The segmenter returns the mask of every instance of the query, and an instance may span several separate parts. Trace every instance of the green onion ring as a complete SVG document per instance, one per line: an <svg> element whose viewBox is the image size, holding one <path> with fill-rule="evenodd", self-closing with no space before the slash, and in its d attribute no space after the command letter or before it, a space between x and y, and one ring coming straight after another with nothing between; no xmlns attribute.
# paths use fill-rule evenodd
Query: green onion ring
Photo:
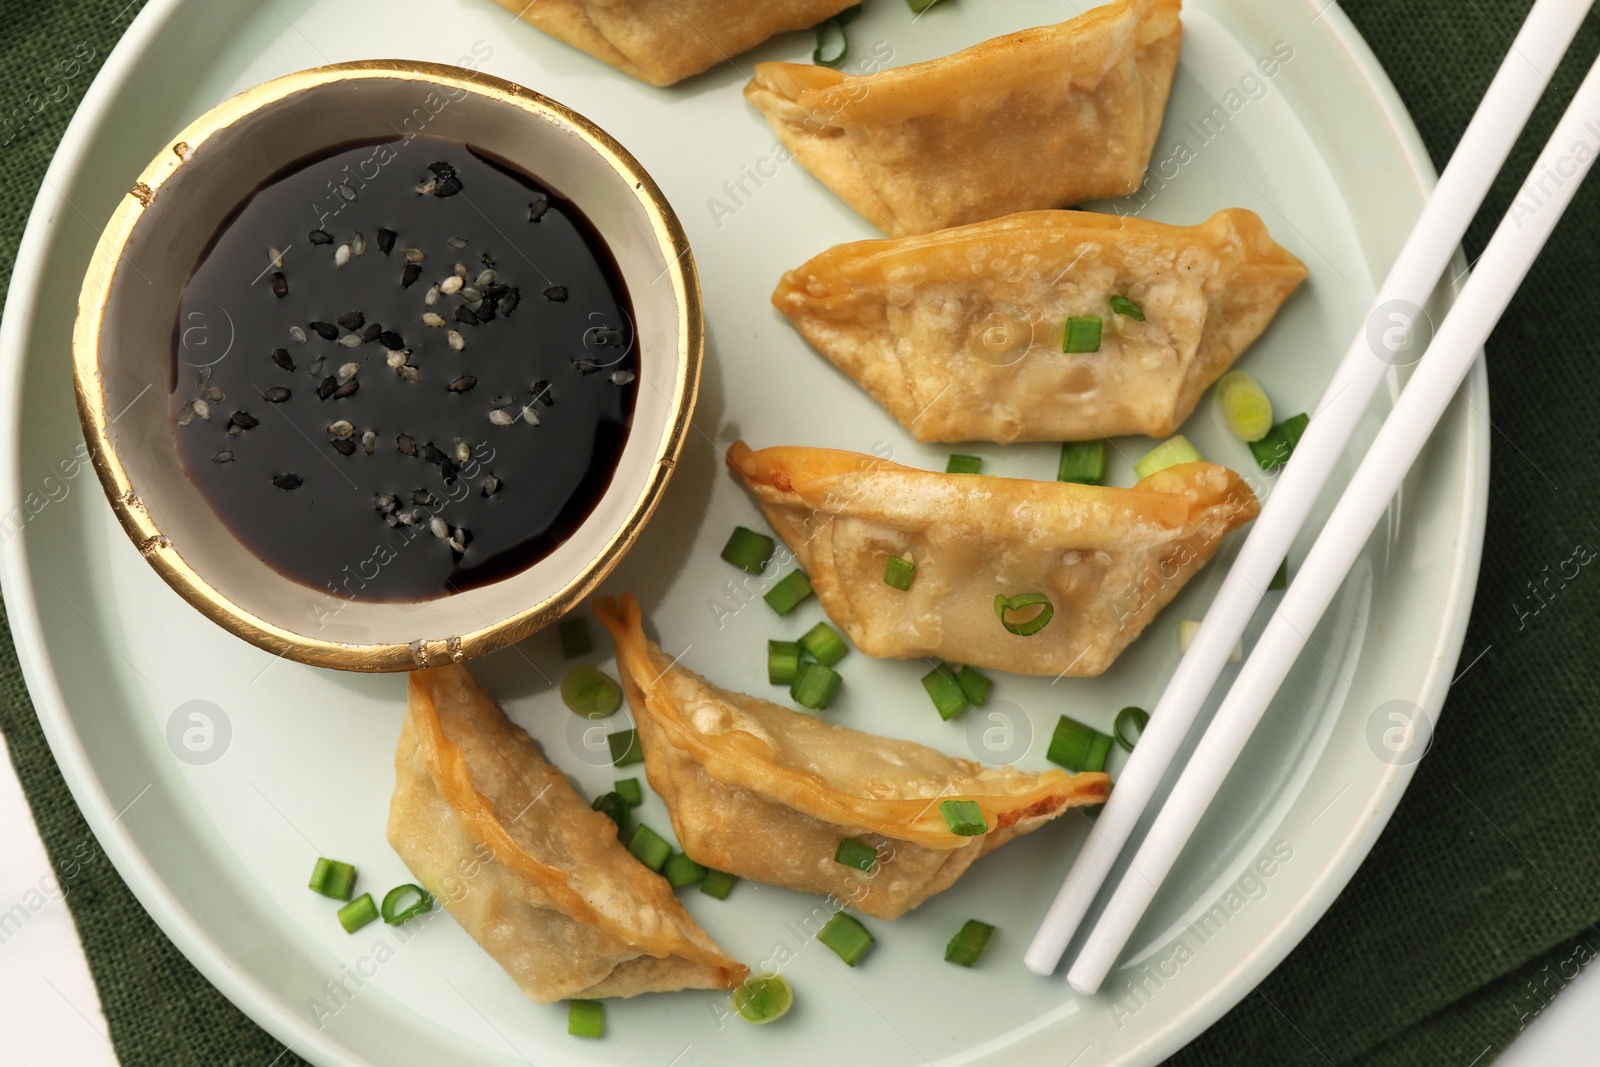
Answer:
<svg viewBox="0 0 1600 1067"><path fill-rule="evenodd" d="M390 925L399 925L416 916L432 910L434 899L428 892L418 885L407 883L390 890L385 896L381 906L381 914L384 922ZM403 910L396 913L396 909L407 894L417 894L417 899Z"/></svg>
<svg viewBox="0 0 1600 1067"><path fill-rule="evenodd" d="M1120 746L1126 751L1131 753L1148 724L1150 716L1144 709L1134 706L1122 708L1114 722L1113 735ZM1131 740L1126 734L1125 727L1131 724L1136 732Z"/></svg>
<svg viewBox="0 0 1600 1067"><path fill-rule="evenodd" d="M831 68L837 68L843 64L849 53L849 46L843 23L839 18L835 17L826 20L817 26L817 41L813 56L814 63ZM824 54L830 50L830 44L837 48L837 54L829 56Z"/></svg>
<svg viewBox="0 0 1600 1067"><path fill-rule="evenodd" d="M997 616L1006 630L1019 636L1031 636L1042 630L1052 620L1054 609L1047 594L1036 592L1019 594L1008 598L1003 595L997 595L994 603ZM1007 618L1008 613L1015 613L1034 606L1039 606L1039 613L1026 622L1015 622Z"/></svg>

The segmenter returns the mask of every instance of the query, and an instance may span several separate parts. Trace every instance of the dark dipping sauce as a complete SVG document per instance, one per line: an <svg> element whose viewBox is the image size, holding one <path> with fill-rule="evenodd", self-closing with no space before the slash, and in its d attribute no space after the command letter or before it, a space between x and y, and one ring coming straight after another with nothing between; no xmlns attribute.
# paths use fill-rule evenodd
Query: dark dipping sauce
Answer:
<svg viewBox="0 0 1600 1067"><path fill-rule="evenodd" d="M284 575L313 588L370 601L423 601L499 580L533 565L573 534L604 494L628 437L638 384L632 312L620 273L599 234L575 206L512 167L462 143L420 136L350 145L292 164L265 182L223 223L188 280L175 324L171 415L183 467L221 520L250 551Z"/></svg>

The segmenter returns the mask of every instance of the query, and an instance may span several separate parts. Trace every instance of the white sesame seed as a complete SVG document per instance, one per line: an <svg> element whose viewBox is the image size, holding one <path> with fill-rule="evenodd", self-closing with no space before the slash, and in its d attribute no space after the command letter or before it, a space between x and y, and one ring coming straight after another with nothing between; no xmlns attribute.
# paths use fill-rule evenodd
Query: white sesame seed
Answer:
<svg viewBox="0 0 1600 1067"><path fill-rule="evenodd" d="M468 246L468 241L458 237L449 239L447 243L452 249L458 251L462 250Z"/></svg>
<svg viewBox="0 0 1600 1067"><path fill-rule="evenodd" d="M449 528L442 518L435 516L430 519L429 526L432 533L439 539L447 539L450 534Z"/></svg>
<svg viewBox="0 0 1600 1067"><path fill-rule="evenodd" d="M449 344L451 348L457 351L462 351L465 347L464 337L457 331L452 329L448 331L447 338Z"/></svg>
<svg viewBox="0 0 1600 1067"><path fill-rule="evenodd" d="M460 294L462 299L469 304L475 306L483 300L483 295L477 288L470 286L466 286L461 289Z"/></svg>
<svg viewBox="0 0 1600 1067"><path fill-rule="evenodd" d="M298 326L291 326L289 330L290 335L293 340L301 344L308 344L308 337L304 329Z"/></svg>
<svg viewBox="0 0 1600 1067"><path fill-rule="evenodd" d="M187 403L181 408L177 421L180 426L186 426L191 423L195 415L195 407L193 401ZM493 413L491 413L491 421L493 418Z"/></svg>
<svg viewBox="0 0 1600 1067"><path fill-rule="evenodd" d="M411 264L420 264L425 260L425 255L421 250L414 247L407 247L402 250L403 255L407 262Z"/></svg>
<svg viewBox="0 0 1600 1067"><path fill-rule="evenodd" d="M434 192L437 186L437 179L430 178L415 187L415 192L420 195L428 195Z"/></svg>
<svg viewBox="0 0 1600 1067"><path fill-rule="evenodd" d="M436 306L440 297L441 291L440 286L436 285L429 289L424 298L424 302L426 306L431 307Z"/></svg>
<svg viewBox="0 0 1600 1067"><path fill-rule="evenodd" d="M464 554L465 550L465 544L455 536L449 539L449 545L457 554Z"/></svg>
<svg viewBox="0 0 1600 1067"><path fill-rule="evenodd" d="M455 443L454 448L454 452L457 460L464 463L470 460L472 452L470 446L464 439L458 438Z"/></svg>
<svg viewBox="0 0 1600 1067"><path fill-rule="evenodd" d="M328 426L327 429L328 433L337 438L350 438L353 434L353 425L347 420L338 420Z"/></svg>
<svg viewBox="0 0 1600 1067"><path fill-rule="evenodd" d="M496 272L491 269L486 269L477 276L476 284L481 287L493 284L496 278Z"/></svg>
<svg viewBox="0 0 1600 1067"><path fill-rule="evenodd" d="M193 402L193 412L204 421L209 421L211 416L210 407L207 401L203 399L198 399Z"/></svg>
<svg viewBox="0 0 1600 1067"><path fill-rule="evenodd" d="M624 370L620 370L613 373L610 377L610 381L614 384L620 386L631 383L636 378L632 371Z"/></svg>
<svg viewBox="0 0 1600 1067"><path fill-rule="evenodd" d="M360 371L360 363L356 362L347 362L340 367L338 371L338 377L342 380L347 380L355 376Z"/></svg>
<svg viewBox="0 0 1600 1067"><path fill-rule="evenodd" d="M402 379L411 383L416 383L421 381L422 376L420 371L416 367L409 365L405 365L398 368L397 372Z"/></svg>
<svg viewBox="0 0 1600 1067"><path fill-rule="evenodd" d="M533 426L539 425L541 420L538 414L531 405L527 405L522 408L521 415L528 425Z"/></svg>
<svg viewBox="0 0 1600 1067"><path fill-rule="evenodd" d="M509 426L514 424L515 418L508 410L498 408L489 411L489 421L493 424L499 426Z"/></svg>
<svg viewBox="0 0 1600 1067"><path fill-rule="evenodd" d="M335 266L342 267L347 264L351 256L351 247L347 244L341 244L336 251L334 255Z"/></svg>
<svg viewBox="0 0 1600 1067"><path fill-rule="evenodd" d="M465 281L468 275L468 268L462 263L455 263L453 270L454 275Z"/></svg>
<svg viewBox="0 0 1600 1067"><path fill-rule="evenodd" d="M269 257L275 270L282 270L283 266L283 253L276 246L269 248Z"/></svg>
<svg viewBox="0 0 1600 1067"><path fill-rule="evenodd" d="M357 232L353 237L350 243L353 254L357 256L363 255L366 249L366 241L364 236L361 232Z"/></svg>
<svg viewBox="0 0 1600 1067"><path fill-rule="evenodd" d="M453 275L446 279L437 287L440 292L446 295L450 295L456 293L463 287L464 283L463 278Z"/></svg>
<svg viewBox="0 0 1600 1067"><path fill-rule="evenodd" d="M350 333L341 337L338 342L342 347L352 348L360 346L362 342L360 334Z"/></svg>
<svg viewBox="0 0 1600 1067"><path fill-rule="evenodd" d="M361 442L365 452L369 455L374 454L377 440L376 432L369 430L362 435Z"/></svg>
<svg viewBox="0 0 1600 1067"><path fill-rule="evenodd" d="M421 317L424 324L431 327L441 327L446 324L446 320L441 316L433 312L427 312Z"/></svg>

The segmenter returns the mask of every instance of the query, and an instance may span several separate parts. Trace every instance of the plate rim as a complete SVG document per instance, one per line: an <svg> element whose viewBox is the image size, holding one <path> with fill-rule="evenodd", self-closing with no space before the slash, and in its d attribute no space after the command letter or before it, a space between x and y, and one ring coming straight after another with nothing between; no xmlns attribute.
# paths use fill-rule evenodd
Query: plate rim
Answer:
<svg viewBox="0 0 1600 1067"><path fill-rule="evenodd" d="M0 586L23 678L51 751L84 818L136 899L190 963L236 1007L275 1038L312 1062L340 1067L369 1067L373 1062L308 1023L222 950L186 909L127 830L88 757L57 680L56 663L46 642L32 579L27 537L13 537L0 547ZM19 242L10 289L0 321L0 382L11 387L0 413L0 428L14 432L21 424L22 383L28 363L26 345L44 278L27 267L42 262L66 214L55 210L64 176L76 170L138 62L189 0L152 0L134 19L90 85L57 145ZM1120 1065L1157 1062L1200 1036L1297 947L1362 865L1415 773L1414 764L1392 765L1376 782L1344 843L1323 867L1283 921L1208 992L1112 1062ZM1437 724L1470 619L1485 538L1489 483L1488 433L1476 419L1464 425L1465 481L1455 563L1449 579L1442 619L1417 700ZM1396 138L1420 195L1426 198L1438 176L1412 118L1366 40L1336 2L1323 6L1317 16L1365 85ZM1489 401L1486 365L1481 349L1467 381L1466 395L1486 419ZM0 499L21 499L21 453L14 448L0 467ZM1466 258L1458 249L1447 289L1453 302L1459 291ZM1314 11L1318 0L1301 0Z"/></svg>

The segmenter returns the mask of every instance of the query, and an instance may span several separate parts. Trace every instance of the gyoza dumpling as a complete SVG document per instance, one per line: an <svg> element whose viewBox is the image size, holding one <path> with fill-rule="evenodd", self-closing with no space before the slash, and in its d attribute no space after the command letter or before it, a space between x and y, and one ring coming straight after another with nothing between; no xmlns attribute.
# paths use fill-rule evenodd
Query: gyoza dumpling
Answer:
<svg viewBox="0 0 1600 1067"><path fill-rule="evenodd" d="M1069 807L1102 803L1111 785L1101 772L1072 775L1053 769L1037 774L1008 768L986 768L915 743L856 731L758 699L722 690L682 667L644 636L638 603L630 594L620 601L599 600L594 611L615 638L620 673L635 717L651 786L665 801L684 852L699 862L761 882L830 896L869 915L892 920L954 883L980 856L1062 814ZM947 824L941 804L961 800L976 802L988 831L972 836L958 836ZM871 873L843 865L833 858L846 836L878 849L878 862Z"/></svg>
<svg viewBox="0 0 1600 1067"><path fill-rule="evenodd" d="M497 0L501 5L538 28L651 85L665 86L703 71L753 47L779 33L814 26L851 5L849 0L763 0L759 3L722 0Z"/></svg>
<svg viewBox="0 0 1600 1067"><path fill-rule="evenodd" d="M419 881L536 1002L706 988L734 988L749 970L725 955L686 913L665 880L639 863L618 840L616 824L581 799L561 772L546 762L526 733L510 722L462 665L450 665L410 674L407 713L396 754L396 782L388 825L388 840Z"/></svg>
<svg viewBox="0 0 1600 1067"><path fill-rule="evenodd" d="M922 441L1074 441L1129 434L1169 437L1192 411L1202 394L1266 328L1283 302L1307 274L1304 264L1272 240L1258 215L1230 208L1197 226L1175 226L1137 218L1068 211L1030 212L919 237L863 241L834 247L784 276L771 299L815 348L859 382ZM1068 318L1099 319L1098 351L1068 354L1063 350ZM1112 297L1128 299L1137 307L1113 310Z"/></svg>
<svg viewBox="0 0 1600 1067"><path fill-rule="evenodd" d="M1182 464L1157 472L1129 489L917 470L849 451L780 446L752 452L741 440L727 450L727 463L748 484L768 522L796 554L827 614L863 652L877 657L939 659L1031 675L1093 676L1102 673L1211 556L1226 533L1255 517L1260 507L1248 484L1227 468L1205 463ZM997 612L996 596L1011 598L1034 592L1048 597L1053 615L1042 628L1026 637L1008 631ZM909 590L902 591L883 580L890 556L907 560L916 567ZM1014 624L1030 623L1042 608L1009 615Z"/></svg>
<svg viewBox="0 0 1600 1067"><path fill-rule="evenodd" d="M865 76L853 76L820 66L789 63L759 63L744 93L768 118L780 140L811 173L881 230L892 235L916 234L1026 210L1070 206L1086 200L1128 194L1139 188L1160 127L1179 53L1181 0L1117 0L1066 22L996 38L944 58Z"/></svg>

